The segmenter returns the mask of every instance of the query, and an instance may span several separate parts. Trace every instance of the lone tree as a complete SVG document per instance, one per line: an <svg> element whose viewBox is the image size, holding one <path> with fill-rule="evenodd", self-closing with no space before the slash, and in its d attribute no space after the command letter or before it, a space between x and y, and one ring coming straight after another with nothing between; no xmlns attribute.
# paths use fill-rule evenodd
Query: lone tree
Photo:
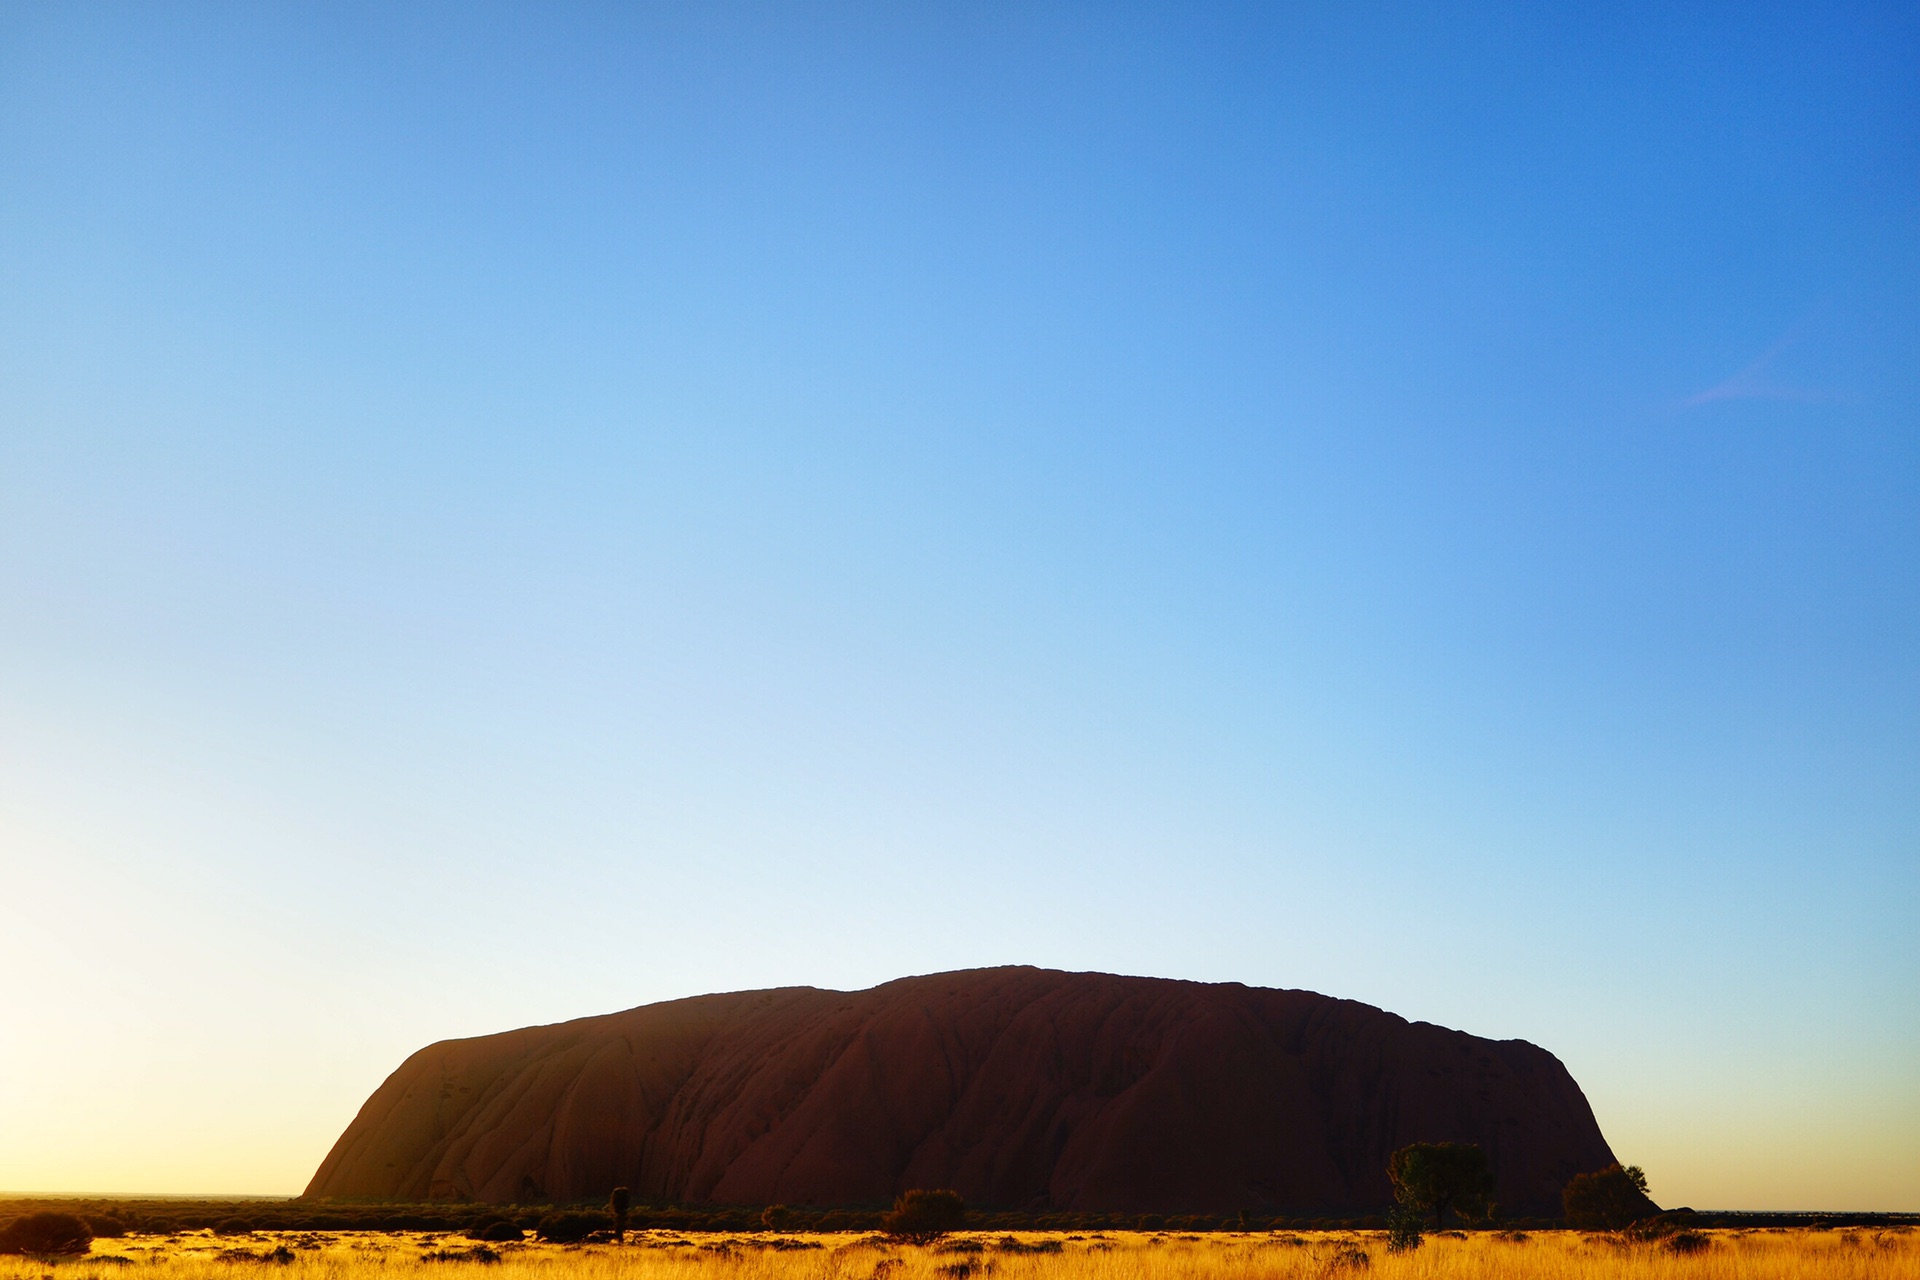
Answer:
<svg viewBox="0 0 1920 1280"><path fill-rule="evenodd" d="M932 1190L913 1189L907 1191L896 1200L892 1210L882 1220L882 1231L890 1238L916 1244L929 1244L964 1226L966 1215L965 1202L958 1193L950 1189Z"/></svg>
<svg viewBox="0 0 1920 1280"><path fill-rule="evenodd" d="M607 1208L613 1217L617 1243L623 1243L630 1206L630 1192L627 1187L620 1186L612 1189Z"/></svg>
<svg viewBox="0 0 1920 1280"><path fill-rule="evenodd" d="M1564 1214L1570 1226L1584 1230L1619 1230L1660 1211L1649 1196L1646 1176L1639 1166L1623 1167L1616 1162L1601 1170L1574 1176L1563 1189L1562 1201Z"/></svg>
<svg viewBox="0 0 1920 1280"><path fill-rule="evenodd" d="M791 1212L786 1205L776 1204L765 1207L761 1216L761 1222L764 1229L771 1232L780 1232L785 1230L791 1218Z"/></svg>
<svg viewBox="0 0 1920 1280"><path fill-rule="evenodd" d="M1436 1230L1444 1227L1449 1209L1468 1221L1490 1217L1493 1179L1485 1152L1478 1145L1465 1143L1413 1143L1392 1153L1387 1170L1399 1205L1432 1215Z"/></svg>

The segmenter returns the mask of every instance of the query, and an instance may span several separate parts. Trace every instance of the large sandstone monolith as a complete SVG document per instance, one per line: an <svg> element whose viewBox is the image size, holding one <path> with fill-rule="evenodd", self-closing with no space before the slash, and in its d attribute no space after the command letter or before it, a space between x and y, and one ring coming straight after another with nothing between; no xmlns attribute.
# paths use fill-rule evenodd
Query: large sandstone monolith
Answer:
<svg viewBox="0 0 1920 1280"><path fill-rule="evenodd" d="M311 1180L308 1196L536 1203L604 1200L613 1186L631 1187L635 1201L879 1206L909 1187L954 1187L974 1205L1088 1211L1185 1213L1374 1211L1392 1200L1384 1168L1391 1150L1413 1141L1468 1141L1489 1151L1504 1213L1556 1215L1566 1179L1614 1160L1581 1090L1555 1056L1527 1042L1487 1040L1310 992L1010 967L907 978L855 993L796 988L701 996L575 1021L432 1045L412 1055L368 1100Z"/></svg>

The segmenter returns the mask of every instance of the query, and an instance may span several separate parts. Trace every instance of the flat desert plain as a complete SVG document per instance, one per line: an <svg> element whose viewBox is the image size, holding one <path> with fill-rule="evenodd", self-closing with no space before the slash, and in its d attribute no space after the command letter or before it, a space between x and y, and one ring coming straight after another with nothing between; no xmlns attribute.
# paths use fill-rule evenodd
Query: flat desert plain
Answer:
<svg viewBox="0 0 1920 1280"><path fill-rule="evenodd" d="M1539 1276L1548 1280L1681 1280L1920 1280L1920 1231L1897 1228L1835 1230L1767 1229L1705 1231L1693 1252L1567 1231L1431 1235L1417 1251L1389 1254L1383 1233L1362 1231L1188 1235L1140 1232L957 1234L930 1246L905 1245L863 1235L681 1234L661 1231L630 1232L624 1244L561 1245L535 1242L483 1245L451 1233L257 1232L243 1237L190 1233L95 1240L91 1254L53 1261L0 1257L0 1280L799 1280L1333 1280L1517 1280Z"/></svg>

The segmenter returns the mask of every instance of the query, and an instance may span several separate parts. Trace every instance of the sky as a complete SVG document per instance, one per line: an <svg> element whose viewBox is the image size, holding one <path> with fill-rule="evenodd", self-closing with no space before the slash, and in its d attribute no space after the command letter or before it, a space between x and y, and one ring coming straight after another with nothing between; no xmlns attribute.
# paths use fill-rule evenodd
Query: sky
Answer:
<svg viewBox="0 0 1920 1280"><path fill-rule="evenodd" d="M805 984L852 990L906 974L1014 963L1315 990L1558 1054L1665 1206L1920 1211L1920 76L1920 11L1910 5L826 4L4 4L0 16L0 1190L295 1194L385 1074L422 1044L713 991Z"/></svg>

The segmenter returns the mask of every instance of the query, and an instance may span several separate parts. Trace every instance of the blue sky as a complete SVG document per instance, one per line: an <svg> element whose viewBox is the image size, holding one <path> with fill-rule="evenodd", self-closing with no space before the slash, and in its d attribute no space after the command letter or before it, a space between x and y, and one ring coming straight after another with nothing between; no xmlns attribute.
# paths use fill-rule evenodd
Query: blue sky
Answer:
<svg viewBox="0 0 1920 1280"><path fill-rule="evenodd" d="M1920 21L1908 6L1385 7L12 5L0 10L0 859L10 889L0 962L15 979L0 1027L0 1188L295 1192L383 1074L420 1043L719 989L807 983L848 988L933 969L1016 962L1316 989L1559 1053L1663 1204L1920 1209L1920 228Z"/></svg>

